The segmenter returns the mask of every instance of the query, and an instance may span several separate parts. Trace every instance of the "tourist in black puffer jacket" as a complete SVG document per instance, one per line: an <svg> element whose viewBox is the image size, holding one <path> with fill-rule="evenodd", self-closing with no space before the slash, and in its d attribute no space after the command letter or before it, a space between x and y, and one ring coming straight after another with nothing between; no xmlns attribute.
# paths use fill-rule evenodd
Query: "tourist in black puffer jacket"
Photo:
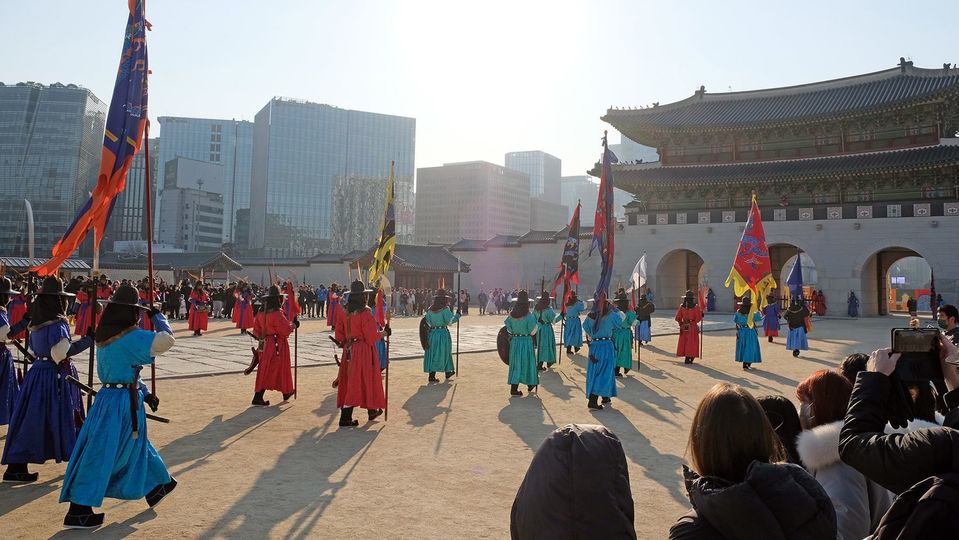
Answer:
<svg viewBox="0 0 959 540"><path fill-rule="evenodd" d="M625 456L619 439L603 426L571 424L556 430L548 436L534 456L513 503L510 519L511 538L515 540L542 539L636 539L634 524L634 508Z"/></svg>
<svg viewBox="0 0 959 540"><path fill-rule="evenodd" d="M685 540L714 539L733 539L816 540L837 538L837 523L834 507L826 492L805 470L797 465L785 463L786 453L759 403L743 388L723 383L715 386L703 397L692 422L688 446L693 471L684 468L686 485L693 508L671 527L669 538Z"/></svg>
<svg viewBox="0 0 959 540"><path fill-rule="evenodd" d="M891 349L881 349L872 353L866 371L858 374L840 436L840 455L843 461L895 494L902 493L917 483L931 476L959 471L959 390L959 373L954 365L946 362L946 358L957 355L956 346L943 337L940 341L941 365L949 392L943 396L949 411L941 428L921 429L904 434L898 433L884 434L886 422L898 423L888 415L890 398L895 397L892 377L899 355L891 353Z"/></svg>

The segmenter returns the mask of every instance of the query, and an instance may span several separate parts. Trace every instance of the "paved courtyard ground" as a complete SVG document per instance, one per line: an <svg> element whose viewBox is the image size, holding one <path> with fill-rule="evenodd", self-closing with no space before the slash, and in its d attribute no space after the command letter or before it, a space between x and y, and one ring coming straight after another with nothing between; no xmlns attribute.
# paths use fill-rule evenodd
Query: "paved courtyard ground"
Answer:
<svg viewBox="0 0 959 540"><path fill-rule="evenodd" d="M619 381L619 396L608 409L592 413L584 406L585 356L563 357L562 364L544 375L538 396L509 399L505 367L492 352L462 355L459 376L448 382L428 386L419 360L395 360L390 369L390 416L367 425L361 410L359 429L337 429L330 348L318 322L307 321L300 330L300 360L317 366L299 371L299 400L266 408L250 408L253 378L230 372L247 364L248 340L220 327L201 338L187 337L178 324L176 353L160 359L160 412L173 420L169 425L149 423L150 435L180 486L155 512L142 501L106 501L106 524L94 537L193 538L351 538L374 535L379 538L508 538L510 505L533 454L550 431L569 423L600 423L623 440L636 510L636 527L640 538L661 538L688 506L680 475L690 420L701 395L717 382L735 382L757 395L778 393L795 400L795 385L814 370L837 365L844 355L886 345L890 328L907 322L904 318L817 320L810 350L797 360L784 347L782 337L774 344L761 343L764 362L746 373L732 359L735 335L730 329L708 332L704 340L705 358L689 367L673 356L677 337L660 334L642 354L642 368ZM37 466L41 481L31 485L0 484L0 530L6 538L85 537L90 533L60 530L65 506L57 503L65 464ZM471 348L486 349L501 319L470 317L461 330L461 343L468 340ZM414 318L395 322L397 350L414 355ZM206 375L185 377L191 364ZM657 325L663 331L670 329L665 319ZM729 321L730 315L717 315L715 321Z"/></svg>

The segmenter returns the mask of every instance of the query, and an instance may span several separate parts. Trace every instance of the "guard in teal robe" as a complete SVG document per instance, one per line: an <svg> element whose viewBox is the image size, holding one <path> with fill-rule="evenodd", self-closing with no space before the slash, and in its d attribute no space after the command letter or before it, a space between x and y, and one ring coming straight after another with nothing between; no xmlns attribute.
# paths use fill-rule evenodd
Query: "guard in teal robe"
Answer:
<svg viewBox="0 0 959 540"><path fill-rule="evenodd" d="M579 300L575 292L572 292L565 309L565 325L563 335L563 342L566 346L566 354L573 354L574 350L578 354L583 344L583 329L580 317L581 313L586 310L587 307L585 302Z"/></svg>
<svg viewBox="0 0 959 540"><path fill-rule="evenodd" d="M539 370L544 371L556 362L557 356L555 336L552 323L559 317L550 307L551 298L546 291L542 291L541 296L537 299L537 303L534 309L533 314L536 320L538 329L536 335L537 344L536 355Z"/></svg>
<svg viewBox="0 0 959 540"><path fill-rule="evenodd" d="M513 301L513 307L509 317L504 322L510 337L509 365L508 382L511 387L511 396L523 396L522 392L518 390L518 384L526 384L530 393L538 386L539 382L535 351L533 345L533 340L539 328L536 318L529 311L529 300L527 291L521 290Z"/></svg>
<svg viewBox="0 0 959 540"><path fill-rule="evenodd" d="M74 446L64 478L59 501L72 503L63 523L67 528L95 528L103 523L103 514L93 514L92 507L100 507L105 497L126 500L145 498L148 505L153 507L176 487L161 458L149 440L145 415L144 401L155 411L160 401L148 392L138 375L142 366L152 364L156 355L166 352L174 343L173 333L165 317L157 311L151 310L151 321L156 331L144 330L138 327L140 312L137 290L131 286L119 286L109 302L96 330L97 356L97 373L102 385L96 396Z"/></svg>
<svg viewBox="0 0 959 540"><path fill-rule="evenodd" d="M737 336L735 361L742 363L743 370L749 370L752 363L762 362L758 338L758 328L763 326L763 318L759 312L753 313L753 328L748 327L749 313L751 306L751 299L747 296L742 299L739 309L733 318L737 328Z"/></svg>
<svg viewBox="0 0 959 540"><path fill-rule="evenodd" d="M615 376L622 376L621 370L627 374L632 366L632 347L633 327L636 323L636 315L634 311L629 308L629 299L625 291L617 293L616 301L616 306L623 315L623 319L613 333L613 337L616 354Z"/></svg>
<svg viewBox="0 0 959 540"><path fill-rule="evenodd" d="M587 366L586 393L589 399L588 408L598 410L604 407L597 402L599 396L603 398L603 403L608 403L617 395L614 371L616 360L616 353L613 341L613 333L625 318L616 308L607 302L600 315L590 313L583 325L585 333L591 338L589 345L589 359Z"/></svg>
<svg viewBox="0 0 959 540"><path fill-rule="evenodd" d="M445 378L449 380L455 373L452 352L452 340L448 326L456 323L460 318L459 308L455 314L448 307L449 297L445 291L441 289L434 296L432 305L423 317L430 326L428 337L429 346L424 355L423 370L429 374L428 382L437 382L436 373L441 372L445 373Z"/></svg>

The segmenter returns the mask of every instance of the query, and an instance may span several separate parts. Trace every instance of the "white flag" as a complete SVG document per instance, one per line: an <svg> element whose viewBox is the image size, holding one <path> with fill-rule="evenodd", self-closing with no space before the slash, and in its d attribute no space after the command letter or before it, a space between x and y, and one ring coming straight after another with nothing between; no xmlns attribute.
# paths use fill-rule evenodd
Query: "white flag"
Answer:
<svg viewBox="0 0 959 540"><path fill-rule="evenodd" d="M646 284L647 278L647 273L646 254L645 252L636 264L632 272L631 278L632 286L629 292L640 288Z"/></svg>

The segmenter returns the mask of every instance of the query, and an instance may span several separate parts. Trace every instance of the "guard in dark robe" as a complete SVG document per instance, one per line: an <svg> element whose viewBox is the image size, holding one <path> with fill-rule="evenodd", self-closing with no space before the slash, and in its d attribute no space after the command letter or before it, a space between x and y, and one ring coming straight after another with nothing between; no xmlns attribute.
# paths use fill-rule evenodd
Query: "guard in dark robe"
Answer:
<svg viewBox="0 0 959 540"><path fill-rule="evenodd" d="M792 299L791 304L788 309L784 312L783 317L787 322L789 328L789 332L787 338L786 348L791 349L794 357L798 357L801 350L808 350L807 330L806 325L810 312L801 298L797 297Z"/></svg>
<svg viewBox="0 0 959 540"><path fill-rule="evenodd" d="M651 316L655 311L655 305L649 301L647 296L645 293L640 296L640 298L635 309L637 323L636 330L636 339L641 345L650 343L652 338L651 331Z"/></svg>

